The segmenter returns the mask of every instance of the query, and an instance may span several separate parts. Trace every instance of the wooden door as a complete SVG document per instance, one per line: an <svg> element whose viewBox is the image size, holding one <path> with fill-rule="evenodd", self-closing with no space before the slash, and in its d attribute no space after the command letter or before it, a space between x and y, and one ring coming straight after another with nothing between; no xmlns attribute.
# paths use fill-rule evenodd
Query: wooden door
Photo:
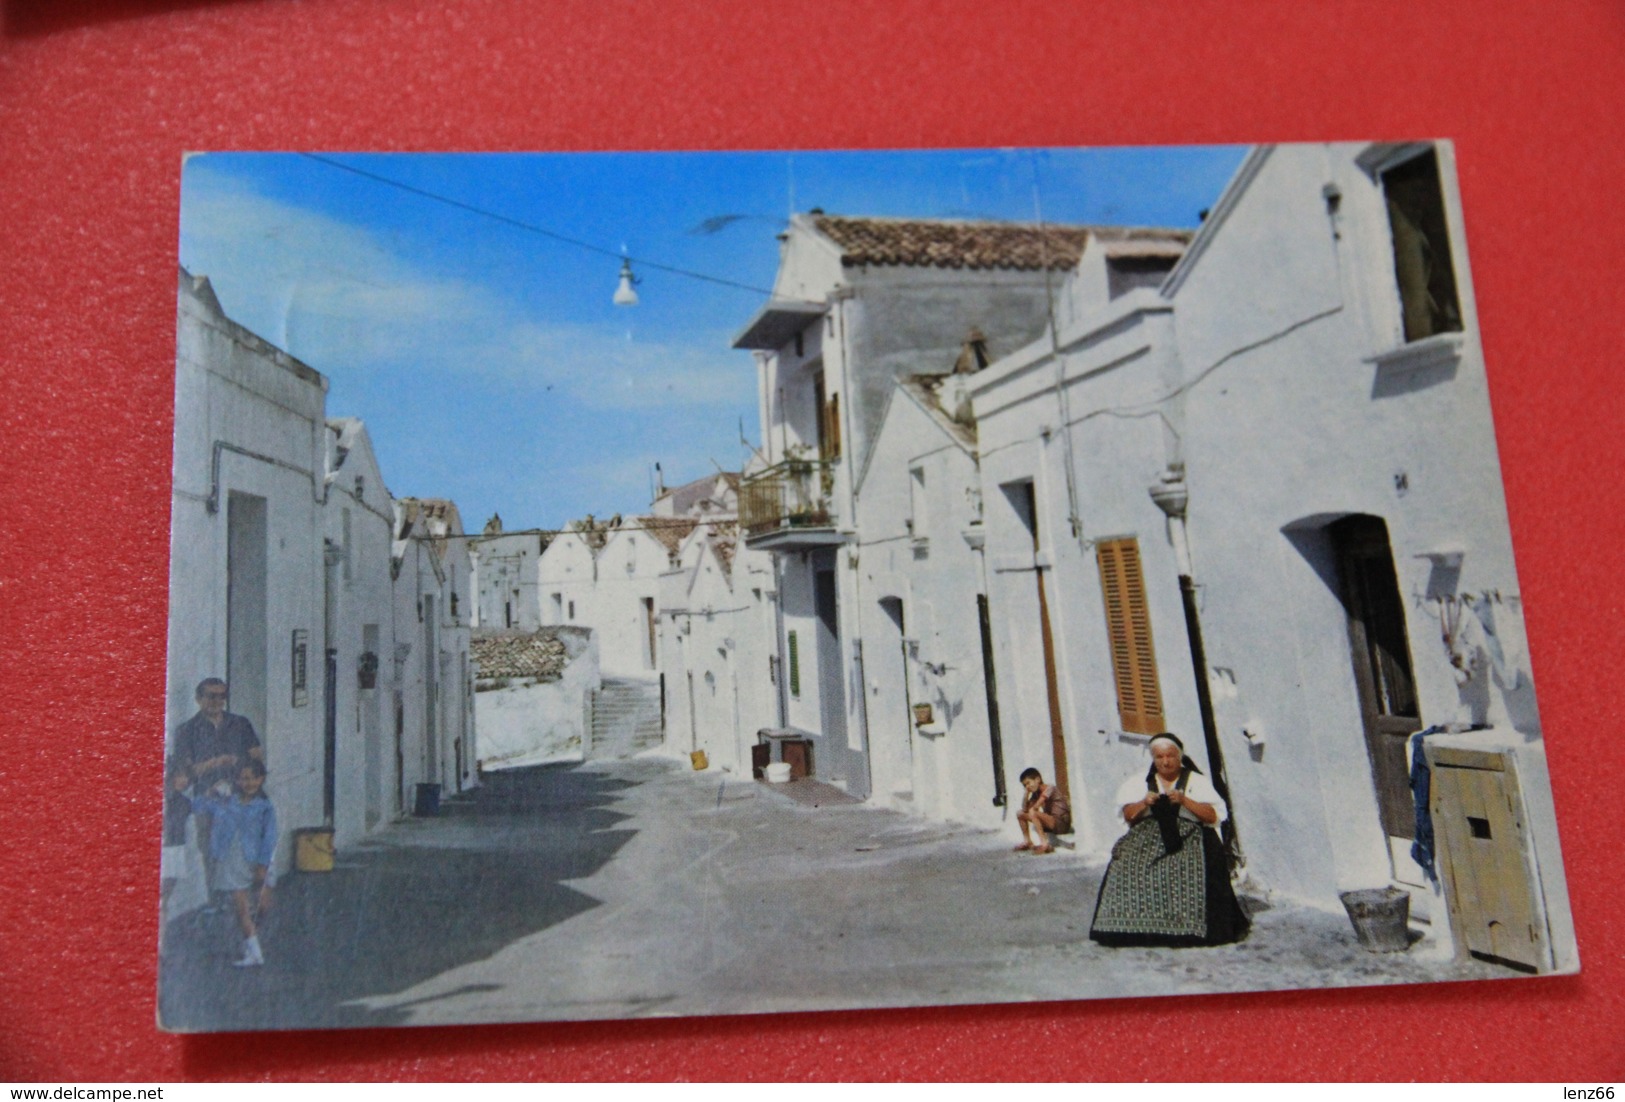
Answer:
<svg viewBox="0 0 1625 1102"><path fill-rule="evenodd" d="M1415 812L1409 786L1406 745L1409 736L1421 728L1404 613L1385 522L1374 516L1350 516L1329 527L1336 552L1364 736L1372 771L1382 825L1390 838L1415 839Z"/></svg>
<svg viewBox="0 0 1625 1102"><path fill-rule="evenodd" d="M1431 776L1431 810L1440 856L1440 871L1449 897L1453 926L1459 942L1469 953L1533 971L1541 968L1547 955L1533 877L1526 862L1524 824L1514 776L1507 771L1503 754L1456 752L1453 758L1465 764L1451 765L1451 753L1437 754Z"/></svg>
<svg viewBox="0 0 1625 1102"><path fill-rule="evenodd" d="M1030 480L1006 485L1005 491L1021 523L1031 536L1039 619L1038 625L1044 666L1046 694L1054 767L1051 779L1069 801L1069 774L1062 716L1056 655L1043 567L1038 565L1040 538L1034 485Z"/></svg>

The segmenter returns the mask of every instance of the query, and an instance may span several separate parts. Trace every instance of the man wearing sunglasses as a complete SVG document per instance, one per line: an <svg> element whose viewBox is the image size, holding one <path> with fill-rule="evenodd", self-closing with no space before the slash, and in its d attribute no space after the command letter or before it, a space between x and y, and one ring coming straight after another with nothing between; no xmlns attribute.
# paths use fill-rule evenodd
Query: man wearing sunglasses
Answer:
<svg viewBox="0 0 1625 1102"><path fill-rule="evenodd" d="M184 769L192 776L194 790L201 795L222 781L229 785L249 759L264 762L263 748L251 723L247 718L227 711L228 685L220 678L207 678L198 685L196 695L199 712L176 729L172 752L172 769Z"/></svg>

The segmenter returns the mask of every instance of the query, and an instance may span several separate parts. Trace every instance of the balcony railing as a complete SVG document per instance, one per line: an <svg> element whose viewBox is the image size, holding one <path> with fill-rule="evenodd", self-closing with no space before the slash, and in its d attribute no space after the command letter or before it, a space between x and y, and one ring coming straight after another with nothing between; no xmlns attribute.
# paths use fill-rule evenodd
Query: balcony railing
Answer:
<svg viewBox="0 0 1625 1102"><path fill-rule="evenodd" d="M793 459L779 463L743 480L739 499L740 521L747 538L757 538L788 530L803 529L829 529L835 525L831 504L834 481L834 464L830 461Z"/></svg>

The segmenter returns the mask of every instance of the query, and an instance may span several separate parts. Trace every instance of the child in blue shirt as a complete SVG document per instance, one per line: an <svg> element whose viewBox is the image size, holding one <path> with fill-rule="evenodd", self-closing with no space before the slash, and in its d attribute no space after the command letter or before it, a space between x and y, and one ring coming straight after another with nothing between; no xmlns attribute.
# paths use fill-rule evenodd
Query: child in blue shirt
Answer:
<svg viewBox="0 0 1625 1102"><path fill-rule="evenodd" d="M276 813L264 789L265 765L256 759L247 759L237 774L234 793L222 794L224 783L193 802L198 810L206 809L214 818L208 847L213 865L214 889L231 893L244 942L242 957L233 963L238 967L256 967L265 963L257 935L256 918L270 906L273 877L271 872L278 835Z"/></svg>

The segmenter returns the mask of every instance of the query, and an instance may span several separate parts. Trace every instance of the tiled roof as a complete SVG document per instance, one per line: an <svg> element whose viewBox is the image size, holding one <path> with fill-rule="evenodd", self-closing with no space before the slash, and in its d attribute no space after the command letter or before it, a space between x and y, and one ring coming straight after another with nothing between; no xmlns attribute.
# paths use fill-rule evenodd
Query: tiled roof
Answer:
<svg viewBox="0 0 1625 1102"><path fill-rule="evenodd" d="M470 653L475 665L477 679L484 680L503 678L537 678L552 681L560 676L567 662L566 645L546 628L536 633L509 631L476 631L470 639Z"/></svg>
<svg viewBox="0 0 1625 1102"><path fill-rule="evenodd" d="M407 497L398 499L402 514L403 526L402 537L410 533L411 526L420 520L427 522L439 521L443 526L458 514L454 503L446 499L421 498Z"/></svg>
<svg viewBox="0 0 1625 1102"><path fill-rule="evenodd" d="M683 541L696 526L697 522L692 519L680 517L665 517L648 516L636 518L634 524L646 531L664 547L669 555L674 555Z"/></svg>
<svg viewBox="0 0 1625 1102"><path fill-rule="evenodd" d="M1191 238L1191 231L1105 226L1049 225L1010 222L869 218L814 214L813 224L841 248L843 266L907 266L953 268L1067 271L1077 264L1091 235L1106 244L1129 241L1162 241L1181 244Z"/></svg>
<svg viewBox="0 0 1625 1102"><path fill-rule="evenodd" d="M577 535L589 548L594 554L603 549L611 533L621 526L622 520L618 513L606 520L598 520L590 513L586 518L570 521L565 531Z"/></svg>
<svg viewBox="0 0 1625 1102"><path fill-rule="evenodd" d="M427 545L438 561L444 563L454 541L442 537L462 534L460 515L454 502L444 499L405 497L396 500L399 518L395 539L427 538Z"/></svg>
<svg viewBox="0 0 1625 1102"><path fill-rule="evenodd" d="M716 523L711 526L711 534L710 545L724 571L731 573L733 561L736 553L738 529L735 523Z"/></svg>

